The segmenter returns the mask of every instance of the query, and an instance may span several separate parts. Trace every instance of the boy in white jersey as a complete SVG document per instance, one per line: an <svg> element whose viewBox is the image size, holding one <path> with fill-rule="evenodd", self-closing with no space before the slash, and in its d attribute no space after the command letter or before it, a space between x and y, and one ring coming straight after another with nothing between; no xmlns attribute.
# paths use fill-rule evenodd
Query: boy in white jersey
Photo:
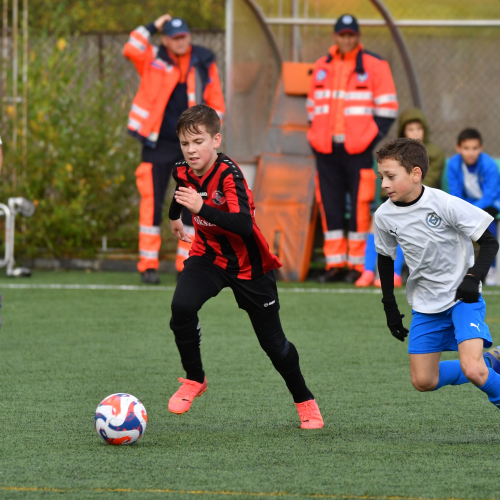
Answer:
<svg viewBox="0 0 500 500"><path fill-rule="evenodd" d="M374 219L375 239L387 324L393 336L403 342L409 332L404 326L394 295L394 262L397 246L401 245L410 273L406 290L407 299L412 308L412 318L409 341L410 368L412 384L418 391L434 391L446 385L456 385L471 382L488 395L490 401L500 408L500 376L491 366L498 367L498 348L483 356L483 347L491 348L492 342L488 327L485 323L485 303L481 296L481 284L499 248L498 242L487 229L493 219L489 214L465 201L435 189L423 186L422 182L428 170L429 162L425 146L418 140L402 138L385 144L376 154L379 175L389 198L376 212ZM440 361L441 351L458 351L460 360ZM475 265L472 241L476 241L481 247Z"/></svg>

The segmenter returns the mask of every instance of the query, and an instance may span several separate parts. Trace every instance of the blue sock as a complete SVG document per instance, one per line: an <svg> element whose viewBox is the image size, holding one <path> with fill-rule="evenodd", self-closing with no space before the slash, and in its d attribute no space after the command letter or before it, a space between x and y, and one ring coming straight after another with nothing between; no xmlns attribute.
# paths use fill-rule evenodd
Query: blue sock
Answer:
<svg viewBox="0 0 500 500"><path fill-rule="evenodd" d="M448 385L460 385L469 382L469 381L465 376L461 368L459 360L453 360L451 361L441 361L439 364L439 380L438 384L434 390L437 390L442 387Z"/></svg>
<svg viewBox="0 0 500 500"><path fill-rule="evenodd" d="M366 241L365 258L365 262L364 266L365 270L375 272L377 255L376 249L374 241L374 234L369 232Z"/></svg>
<svg viewBox="0 0 500 500"><path fill-rule="evenodd" d="M487 394L489 400L496 406L500 409L500 375L495 372L492 368L489 368L489 375L487 380L485 384L478 388Z"/></svg>
<svg viewBox="0 0 500 500"><path fill-rule="evenodd" d="M397 255L394 264L395 275L396 274L401 277L403 266L405 261L404 260L404 255L402 250L400 246L398 244L397 251Z"/></svg>

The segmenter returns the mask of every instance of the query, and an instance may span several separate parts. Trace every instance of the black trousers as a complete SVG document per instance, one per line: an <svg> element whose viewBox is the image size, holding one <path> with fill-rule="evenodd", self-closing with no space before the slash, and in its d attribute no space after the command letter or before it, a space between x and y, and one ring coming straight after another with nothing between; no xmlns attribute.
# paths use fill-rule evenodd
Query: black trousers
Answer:
<svg viewBox="0 0 500 500"><path fill-rule="evenodd" d="M315 152L320 192L326 221L327 230L340 230L344 228L344 224L346 209L346 194L349 193L351 202L351 215L349 223L349 231L359 231L357 224L358 197L360 189L361 169L372 169L373 160L371 147L363 153L351 155L347 153L343 145L334 144L333 153L326 154Z"/></svg>
<svg viewBox="0 0 500 500"><path fill-rule="evenodd" d="M170 325L175 337L187 378L201 383L204 378L200 352L201 332L198 316L198 312L206 301L214 297L225 287L231 288L239 306L247 312L260 344L277 370L283 377L296 403L315 399L305 384L299 365L299 357L295 346L287 340L282 328L279 316L279 301L274 272L269 272L256 279L244 280L229 274L206 258L193 255L185 261L184 269L179 277L171 305L172 313Z"/></svg>

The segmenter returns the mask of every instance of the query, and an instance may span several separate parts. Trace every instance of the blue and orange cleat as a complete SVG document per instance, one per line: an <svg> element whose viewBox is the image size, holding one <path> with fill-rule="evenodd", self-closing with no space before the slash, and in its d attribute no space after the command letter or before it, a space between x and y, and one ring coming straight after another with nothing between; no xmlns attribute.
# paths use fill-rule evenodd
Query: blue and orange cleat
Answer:
<svg viewBox="0 0 500 500"><path fill-rule="evenodd" d="M301 429L313 429L322 428L324 424L319 408L315 400L314 399L299 403L294 403L297 408L301 422Z"/></svg>
<svg viewBox="0 0 500 500"><path fill-rule="evenodd" d="M181 387L176 391L169 401L168 407L169 411L179 415L188 412L195 397L200 396L207 390L207 383L206 376L202 384L192 380L181 378L177 379L182 383Z"/></svg>
<svg viewBox="0 0 500 500"><path fill-rule="evenodd" d="M491 349L484 353L483 356L487 365L488 366L493 369L496 373L500 374L500 346Z"/></svg>

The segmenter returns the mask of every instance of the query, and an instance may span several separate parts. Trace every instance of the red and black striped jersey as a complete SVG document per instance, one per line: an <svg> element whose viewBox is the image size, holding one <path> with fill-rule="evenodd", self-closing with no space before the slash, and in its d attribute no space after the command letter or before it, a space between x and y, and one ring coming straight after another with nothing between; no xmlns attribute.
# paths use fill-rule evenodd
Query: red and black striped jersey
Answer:
<svg viewBox="0 0 500 500"><path fill-rule="evenodd" d="M229 273L234 274L241 279L252 279L282 266L277 257L270 252L268 244L255 222L255 208L252 194L238 165L224 154L218 154L218 158L212 168L201 177L197 176L185 161L178 162L173 169L173 175L178 187L193 187L201 196L205 204L198 214L192 216L195 229L195 238L189 255L204 256ZM179 219L181 205L176 202L174 197L170 211L170 219Z"/></svg>

